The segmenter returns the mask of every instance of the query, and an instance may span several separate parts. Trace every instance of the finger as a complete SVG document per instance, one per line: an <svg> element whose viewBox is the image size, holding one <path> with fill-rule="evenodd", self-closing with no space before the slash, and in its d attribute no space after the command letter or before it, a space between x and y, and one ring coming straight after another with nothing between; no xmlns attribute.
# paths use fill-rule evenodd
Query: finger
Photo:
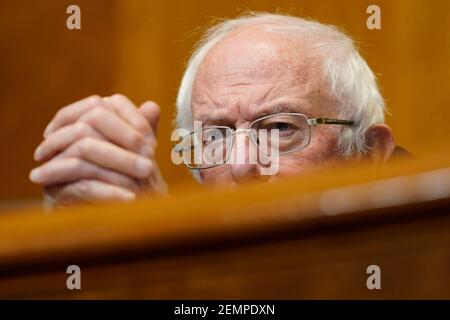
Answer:
<svg viewBox="0 0 450 320"><path fill-rule="evenodd" d="M51 186L44 189L47 196L51 198L55 203L62 205L68 205L83 202L89 202L91 203L107 201L132 201L136 199L136 194L126 189L100 181L94 180L81 180L76 182L63 185Z"/></svg>
<svg viewBox="0 0 450 320"><path fill-rule="evenodd" d="M34 158L37 161L46 161L59 152L65 149L73 143L85 137L90 137L95 138L101 140L105 140L105 137L96 130L89 124L84 122L77 122L67 126L65 126L59 129L48 135L46 139L39 145L35 151Z"/></svg>
<svg viewBox="0 0 450 320"><path fill-rule="evenodd" d="M120 94L116 94L109 97L102 98L107 106L111 108L123 119L135 129L145 135L151 132L150 126L145 117L139 113L137 107L125 96Z"/></svg>
<svg viewBox="0 0 450 320"><path fill-rule="evenodd" d="M77 141L64 151L56 156L54 159L63 158L69 158L73 157L82 159L96 164L101 167L111 169L136 178L143 178L147 177L153 168L153 163L148 159L135 153L131 152L109 142L98 140L88 137Z"/></svg>
<svg viewBox="0 0 450 320"><path fill-rule="evenodd" d="M76 121L86 112L91 109L95 107L105 107L103 102L101 98L97 95L93 95L62 108L58 111L54 117L50 122L46 128L44 132L44 137L46 137L51 133L63 126L70 124Z"/></svg>
<svg viewBox="0 0 450 320"><path fill-rule="evenodd" d="M140 150L134 150L143 156L150 158L154 157L154 150L156 147L155 135L148 121L144 115L140 113L136 106L125 96L120 94L116 94L110 97L105 97L104 100L106 105L111 108L128 123L140 133L144 134L144 144Z"/></svg>
<svg viewBox="0 0 450 320"><path fill-rule="evenodd" d="M117 144L124 147L124 148L138 152L144 147L145 143L144 135L135 129L127 123L116 114L107 108L95 107L83 115L79 120L81 122L85 122L89 124L108 139Z"/></svg>
<svg viewBox="0 0 450 320"><path fill-rule="evenodd" d="M158 125L160 117L160 108L156 103L151 101L146 101L148 102L145 102L139 107L138 112L142 115L143 115L150 125L152 129L154 135L156 138L158 127Z"/></svg>
<svg viewBox="0 0 450 320"><path fill-rule="evenodd" d="M160 171L158 167L156 165L155 168L147 179L143 179L139 180L140 186L144 188L160 194L164 194L164 195L168 194L168 187L162 176Z"/></svg>
<svg viewBox="0 0 450 320"><path fill-rule="evenodd" d="M132 190L137 191L139 187L135 180L117 172L102 168L87 161L77 158L65 158L61 159L54 159L31 171L30 176L30 180L35 183L46 186L51 185L72 182L83 179L94 179L98 180Z"/></svg>

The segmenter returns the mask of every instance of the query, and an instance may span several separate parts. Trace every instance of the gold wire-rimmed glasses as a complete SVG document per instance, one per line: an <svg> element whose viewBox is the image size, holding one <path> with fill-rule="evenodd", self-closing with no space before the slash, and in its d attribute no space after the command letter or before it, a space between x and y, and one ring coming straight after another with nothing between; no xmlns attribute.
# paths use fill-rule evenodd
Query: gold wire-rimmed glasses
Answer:
<svg viewBox="0 0 450 320"><path fill-rule="evenodd" d="M311 127L318 125L345 125L350 126L354 125L354 121L328 118L309 118L303 114L299 113L279 113L262 117L251 122L248 129L235 129L225 126L212 126L193 131L182 137L181 141L174 147L174 151L179 153L183 160L183 162L188 168L196 170L206 169L216 167L225 164L229 160L233 147L236 134L241 133L248 134L258 150L258 152L271 156L276 156L288 154L302 150L310 144L311 140ZM276 151L271 147L277 145ZM271 150L270 155L267 150Z"/></svg>

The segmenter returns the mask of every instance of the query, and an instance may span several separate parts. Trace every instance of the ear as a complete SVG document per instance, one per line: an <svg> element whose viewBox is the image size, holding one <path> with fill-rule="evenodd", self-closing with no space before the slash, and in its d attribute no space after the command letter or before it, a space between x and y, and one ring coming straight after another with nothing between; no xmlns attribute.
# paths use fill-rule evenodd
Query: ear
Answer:
<svg viewBox="0 0 450 320"><path fill-rule="evenodd" d="M387 161L391 157L395 147L393 136L391 129L385 124L376 124L369 128L366 134L366 140L368 152L367 157L372 160L376 164L381 164Z"/></svg>

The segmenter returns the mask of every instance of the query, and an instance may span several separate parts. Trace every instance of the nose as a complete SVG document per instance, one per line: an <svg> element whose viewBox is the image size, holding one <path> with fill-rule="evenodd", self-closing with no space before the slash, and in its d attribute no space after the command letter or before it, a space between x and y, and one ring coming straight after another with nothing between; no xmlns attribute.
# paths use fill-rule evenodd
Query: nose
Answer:
<svg viewBox="0 0 450 320"><path fill-rule="evenodd" d="M233 180L237 183L241 183L247 181L256 180L262 177L260 173L259 167L256 160L257 150L255 145L250 142L250 138L247 131L243 131L239 132L236 132L235 139L233 146L232 153L233 156L230 163L232 176Z"/></svg>
<svg viewBox="0 0 450 320"><path fill-rule="evenodd" d="M259 171L257 165L251 164L233 164L231 169L233 181L237 183L242 183L248 181L258 180L260 177Z"/></svg>

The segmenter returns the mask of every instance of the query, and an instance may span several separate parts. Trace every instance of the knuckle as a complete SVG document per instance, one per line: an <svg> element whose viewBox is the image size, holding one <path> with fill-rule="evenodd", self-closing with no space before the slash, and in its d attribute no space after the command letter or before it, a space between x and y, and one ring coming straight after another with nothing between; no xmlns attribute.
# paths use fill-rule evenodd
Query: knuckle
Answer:
<svg viewBox="0 0 450 320"><path fill-rule="evenodd" d="M155 154L156 146L157 148L155 139L151 138L150 139L146 138L144 138L144 141L140 150L141 150L142 154L147 157L153 158L153 157Z"/></svg>
<svg viewBox="0 0 450 320"><path fill-rule="evenodd" d="M138 118L136 121L135 126L136 130L137 130L142 133L146 133L150 132L150 128L149 124L145 120Z"/></svg>
<svg viewBox="0 0 450 320"><path fill-rule="evenodd" d="M81 179L83 180L80 180L71 185L71 188L73 192L77 195L81 197L85 197L85 196L89 195L90 191L90 187L89 180Z"/></svg>
<svg viewBox="0 0 450 320"><path fill-rule="evenodd" d="M64 107L60 109L56 112L54 119L55 118L56 119L63 118L65 117L68 111L68 107Z"/></svg>
<svg viewBox="0 0 450 320"><path fill-rule="evenodd" d="M86 103L91 106L97 106L102 104L102 100L100 96L98 95L91 95L93 96L89 96L86 100Z"/></svg>
<svg viewBox="0 0 450 320"><path fill-rule="evenodd" d="M82 162L81 159L75 158L69 158L71 159L67 159L67 163L68 169L76 170L80 170L82 166Z"/></svg>
<svg viewBox="0 0 450 320"><path fill-rule="evenodd" d="M88 122L95 122L105 117L106 111L105 109L99 106L95 106L91 111L90 110L86 116Z"/></svg>
<svg viewBox="0 0 450 320"><path fill-rule="evenodd" d="M83 155L91 153L95 148L95 139L88 137L84 137L76 143L76 151L81 155Z"/></svg>
<svg viewBox="0 0 450 320"><path fill-rule="evenodd" d="M123 101L127 99L124 95L119 93L116 93L112 95L111 98L112 99L118 101Z"/></svg>
<svg viewBox="0 0 450 320"><path fill-rule="evenodd" d="M144 140L144 136L141 134L136 132L132 132L128 134L127 140L128 144L133 147L139 147L142 145L143 145Z"/></svg>
<svg viewBox="0 0 450 320"><path fill-rule="evenodd" d="M74 126L74 133L75 137L80 138L81 138L88 135L90 131L90 125L84 122L77 122Z"/></svg>

